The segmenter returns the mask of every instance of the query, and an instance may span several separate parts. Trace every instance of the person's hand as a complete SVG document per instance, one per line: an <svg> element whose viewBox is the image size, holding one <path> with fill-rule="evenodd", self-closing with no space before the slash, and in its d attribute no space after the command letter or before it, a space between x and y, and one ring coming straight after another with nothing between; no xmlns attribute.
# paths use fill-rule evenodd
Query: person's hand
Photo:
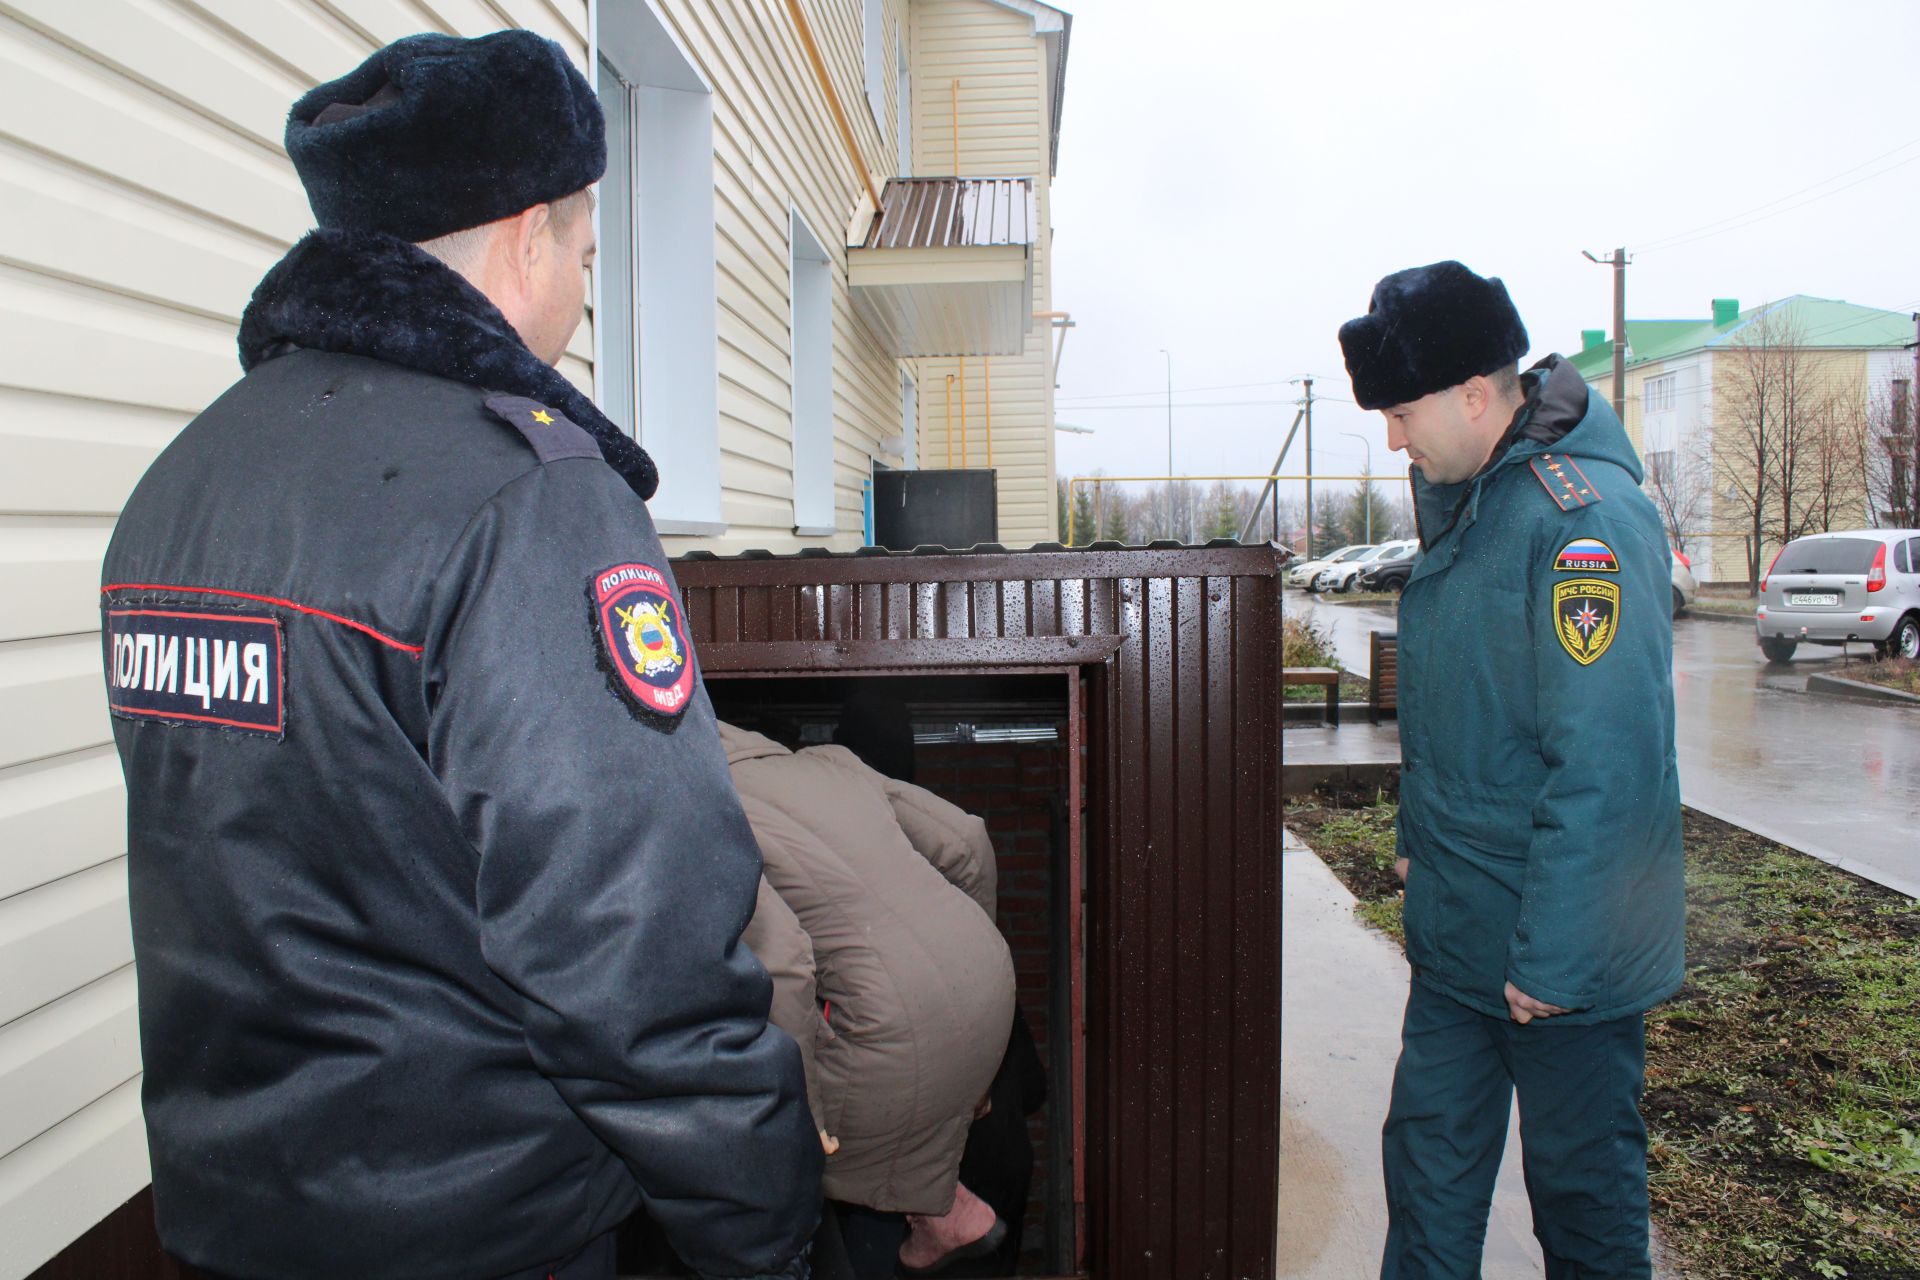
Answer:
<svg viewBox="0 0 1920 1280"><path fill-rule="evenodd" d="M831 1136L822 1128L819 1135L825 1154L831 1156L837 1153L841 1145L838 1139Z"/></svg>
<svg viewBox="0 0 1920 1280"><path fill-rule="evenodd" d="M1511 1019L1518 1024L1526 1025L1536 1018L1544 1018L1566 1013L1567 1009L1537 1000L1521 991L1510 981L1505 984L1504 993Z"/></svg>
<svg viewBox="0 0 1920 1280"><path fill-rule="evenodd" d="M1402 857L1397 860L1394 867L1395 873L1404 886L1407 879L1410 867L1410 858Z"/></svg>

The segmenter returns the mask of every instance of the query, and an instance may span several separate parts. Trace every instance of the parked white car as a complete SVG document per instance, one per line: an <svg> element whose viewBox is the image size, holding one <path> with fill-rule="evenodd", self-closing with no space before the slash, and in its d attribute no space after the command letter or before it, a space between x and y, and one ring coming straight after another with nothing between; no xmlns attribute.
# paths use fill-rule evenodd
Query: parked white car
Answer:
<svg viewBox="0 0 1920 1280"><path fill-rule="evenodd" d="M1373 549L1371 544L1357 544L1344 547L1332 553L1310 560L1302 560L1288 568L1285 580L1286 585L1297 586L1308 586L1318 572L1334 563L1350 559Z"/></svg>
<svg viewBox="0 0 1920 1280"><path fill-rule="evenodd" d="M1787 663L1800 643L1836 646L1851 642L1871 642L1882 655L1920 659L1920 528L1862 530L1816 534L1792 540L1776 555L1761 583L1756 613L1756 640L1769 662Z"/></svg>
<svg viewBox="0 0 1920 1280"><path fill-rule="evenodd" d="M1403 540L1380 544L1364 554L1342 562L1329 564L1318 573L1309 585L1309 589L1318 592L1350 592L1364 571L1380 561L1393 558L1416 546L1418 540Z"/></svg>
<svg viewBox="0 0 1920 1280"><path fill-rule="evenodd" d="M1671 578L1672 590L1672 612L1676 616L1693 603L1698 589L1696 580L1691 570L1690 558L1675 548L1672 552Z"/></svg>

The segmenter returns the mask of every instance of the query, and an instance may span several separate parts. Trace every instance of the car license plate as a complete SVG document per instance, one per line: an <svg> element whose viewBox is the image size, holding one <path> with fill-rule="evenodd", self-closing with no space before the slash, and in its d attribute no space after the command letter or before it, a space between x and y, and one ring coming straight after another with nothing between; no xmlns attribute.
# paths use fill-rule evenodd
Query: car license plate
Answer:
<svg viewBox="0 0 1920 1280"><path fill-rule="evenodd" d="M1837 606L1840 602L1840 596L1836 593L1794 593L1789 596L1789 603L1798 606Z"/></svg>

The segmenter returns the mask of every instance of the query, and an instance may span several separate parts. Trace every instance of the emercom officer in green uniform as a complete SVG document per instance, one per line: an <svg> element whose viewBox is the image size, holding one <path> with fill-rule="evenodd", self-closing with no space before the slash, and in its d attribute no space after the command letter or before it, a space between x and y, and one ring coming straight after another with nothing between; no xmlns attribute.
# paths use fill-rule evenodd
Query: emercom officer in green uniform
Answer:
<svg viewBox="0 0 1920 1280"><path fill-rule="evenodd" d="M1383 1151L1389 1218L1382 1279L1478 1277L1492 1189L1517 1091L1526 1179L1549 1280L1649 1276L1645 1129L1637 1106L1644 1084L1644 1014L1683 980L1683 869L1672 688L1669 551L1656 510L1639 488L1643 470L1616 415L1557 354L1519 373L1529 339L1503 285L1450 261L1391 274L1376 286L1368 313L1339 330L1356 402L1386 416L1390 446L1409 455L1422 550L1400 604L1402 787L1399 832L1410 990Z"/></svg>

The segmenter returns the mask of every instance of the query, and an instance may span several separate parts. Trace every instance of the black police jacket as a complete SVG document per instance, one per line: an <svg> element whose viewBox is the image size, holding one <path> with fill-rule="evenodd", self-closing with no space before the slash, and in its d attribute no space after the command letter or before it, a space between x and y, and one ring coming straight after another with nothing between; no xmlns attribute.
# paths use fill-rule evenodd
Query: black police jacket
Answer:
<svg viewBox="0 0 1920 1280"><path fill-rule="evenodd" d="M707 1275L804 1275L821 1162L794 1045L765 1021L771 986L738 938L754 907L760 857L733 791L670 574L642 500L557 407L363 357L282 345L180 434L128 501L105 561L102 603L109 700L128 787L129 867L156 1218L165 1247L222 1276L478 1279L551 1263L644 1204L688 1262Z"/></svg>

